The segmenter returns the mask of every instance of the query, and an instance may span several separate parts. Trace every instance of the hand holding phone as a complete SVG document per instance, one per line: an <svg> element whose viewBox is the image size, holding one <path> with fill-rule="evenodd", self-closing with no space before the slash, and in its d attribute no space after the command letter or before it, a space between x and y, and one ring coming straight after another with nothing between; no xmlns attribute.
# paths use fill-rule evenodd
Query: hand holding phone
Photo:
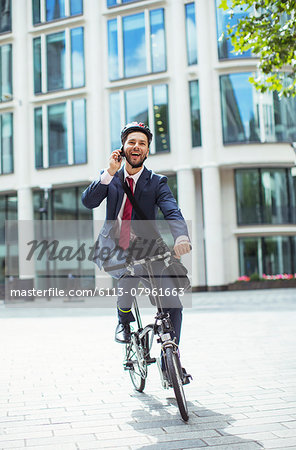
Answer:
<svg viewBox="0 0 296 450"><path fill-rule="evenodd" d="M125 152L124 154L123 146L121 146L120 152L120 156L118 158L119 163L121 161L124 156L125 158Z"/></svg>

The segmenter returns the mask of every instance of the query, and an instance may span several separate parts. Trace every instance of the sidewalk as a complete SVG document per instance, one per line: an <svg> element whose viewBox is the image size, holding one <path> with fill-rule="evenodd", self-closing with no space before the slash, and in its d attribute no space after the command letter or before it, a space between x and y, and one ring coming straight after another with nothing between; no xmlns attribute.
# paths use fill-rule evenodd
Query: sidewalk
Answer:
<svg viewBox="0 0 296 450"><path fill-rule="evenodd" d="M67 308L55 308L42 304L37 307L0 307L0 449L30 449L67 450L107 448L126 449L165 449L208 448L213 450L296 449L296 362L295 358L296 340L296 289L225 292L217 293L197 293L193 295L193 309L185 309L181 350L183 364L194 377L193 383L185 387L190 411L190 420L186 425L180 418L172 392L161 389L156 366L150 366L148 381L143 395L133 391L128 375L122 369L123 346L114 342L114 329L116 324L115 309L103 309L67 304ZM153 315L152 310L145 309L143 321L148 323ZM156 347L154 354L159 355Z"/></svg>

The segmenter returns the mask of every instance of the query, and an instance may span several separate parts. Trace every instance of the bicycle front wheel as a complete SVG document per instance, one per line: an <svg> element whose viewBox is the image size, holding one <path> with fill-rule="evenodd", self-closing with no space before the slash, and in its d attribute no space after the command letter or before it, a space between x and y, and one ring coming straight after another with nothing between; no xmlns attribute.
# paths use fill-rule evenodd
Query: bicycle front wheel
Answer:
<svg viewBox="0 0 296 450"><path fill-rule="evenodd" d="M181 372L182 370L180 362L179 357L176 351L174 351L172 347L167 347L165 350L166 359L168 374L170 380L174 391L178 406L181 416L184 421L188 421L189 417L187 403L184 392Z"/></svg>
<svg viewBox="0 0 296 450"><path fill-rule="evenodd" d="M130 343L126 345L126 366L128 367L131 380L133 385L138 392L142 392L145 386L147 374L147 364L144 358L144 354L142 346L137 344L133 338Z"/></svg>

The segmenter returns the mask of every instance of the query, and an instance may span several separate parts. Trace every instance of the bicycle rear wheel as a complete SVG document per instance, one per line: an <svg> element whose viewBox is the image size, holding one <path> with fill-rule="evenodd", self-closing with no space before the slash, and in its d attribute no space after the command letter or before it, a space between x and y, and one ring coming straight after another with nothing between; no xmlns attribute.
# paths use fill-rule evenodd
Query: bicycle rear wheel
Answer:
<svg viewBox="0 0 296 450"><path fill-rule="evenodd" d="M125 364L129 371L130 377L133 385L138 392L142 392L145 386L147 375L147 364L144 358L144 352L142 346L138 344L133 337L129 344L126 344L126 360Z"/></svg>
<svg viewBox="0 0 296 450"><path fill-rule="evenodd" d="M178 406L181 416L184 421L188 421L189 417L187 403L184 392L182 378L182 370L178 354L172 347L167 347L165 350L165 354L167 367L168 375L174 391Z"/></svg>

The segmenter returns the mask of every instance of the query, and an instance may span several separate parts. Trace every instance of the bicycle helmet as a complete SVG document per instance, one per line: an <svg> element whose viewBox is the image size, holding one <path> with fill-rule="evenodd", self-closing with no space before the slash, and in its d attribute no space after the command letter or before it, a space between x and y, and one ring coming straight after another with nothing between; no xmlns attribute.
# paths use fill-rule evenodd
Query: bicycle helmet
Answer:
<svg viewBox="0 0 296 450"><path fill-rule="evenodd" d="M135 121L136 122L129 123L122 129L121 134L121 141L123 145L129 133L133 132L134 131L138 131L142 132L147 135L148 141L148 146L150 146L153 136L148 126L141 122L139 123Z"/></svg>

